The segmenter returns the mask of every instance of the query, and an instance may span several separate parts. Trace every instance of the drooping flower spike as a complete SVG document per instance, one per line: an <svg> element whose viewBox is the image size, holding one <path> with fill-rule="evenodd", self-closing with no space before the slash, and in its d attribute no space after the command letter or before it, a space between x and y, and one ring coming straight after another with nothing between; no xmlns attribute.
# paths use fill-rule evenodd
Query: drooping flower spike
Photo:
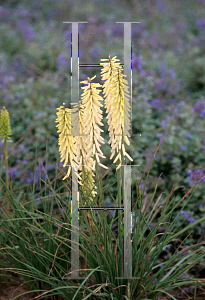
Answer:
<svg viewBox="0 0 205 300"><path fill-rule="evenodd" d="M117 67L118 66L121 64L116 62L121 60L117 59L116 60L116 56L111 59L110 55L109 54L109 59L101 59L101 61L108 61L108 63L99 63L104 66L103 67L101 71L101 76L102 80L105 80L105 84L104 82L103 87L104 88L103 93L105 96L105 107L107 108L106 113L108 113L107 117L106 118L108 119L109 133L110 139L108 143L111 144L111 148L113 147L114 143L114 128L112 118L112 113L111 108L112 104L111 93L111 83L113 76L113 74Z"/></svg>
<svg viewBox="0 0 205 300"><path fill-rule="evenodd" d="M55 122L59 123L59 124L55 126L58 128L59 137L58 141L59 149L61 156L61 160L59 161L63 162L64 161L63 167L65 167L69 162L69 168L67 174L63 179L64 180L68 177L69 177L71 170L71 165L77 164L76 158L77 150L75 143L76 143L75 137L74 136L68 134L71 134L71 109L65 108L65 103L62 104L64 105L59 107L61 108L57 108L58 112L55 114L57 114L57 118Z"/></svg>
<svg viewBox="0 0 205 300"><path fill-rule="evenodd" d="M115 148L120 149L120 151L113 162L114 164L119 157L120 163L117 168L118 170L121 166L122 162L121 151L123 152L123 155L128 157L132 161L134 160L126 153L123 141L125 141L127 145L131 145L127 137L129 134L128 130L130 129L129 110L130 112L131 107L128 100L129 95L128 94L127 80L123 78L122 67L117 62L116 56L111 59L109 55L109 59L101 59L101 61L108 61L108 63L100 63L104 66L101 72L102 76L102 80L106 80L103 86L104 90L103 92L106 98L105 103L107 110L108 114L107 118L108 118L109 129L110 135L110 139L108 143L111 144L112 151L111 160L115 153ZM125 137L122 140L122 135Z"/></svg>
<svg viewBox="0 0 205 300"><path fill-rule="evenodd" d="M88 85L83 87L84 91L81 97L82 99L83 112L82 116L84 127L84 134L86 134L84 141L85 145L85 149L83 153L83 158L89 168L86 172L88 179L88 184L90 189L94 187L94 179L95 175L91 172L95 169L96 160L102 168L108 169L109 168L100 163L99 157L105 158L100 148L99 142L104 143L104 139L100 135L100 131L103 132L103 130L98 127L97 124L104 126L101 122L102 116L102 111L100 107L104 106L98 101L103 99L99 94L101 90L97 90L97 87L101 87L100 83L95 83L91 82L96 76L96 75L90 79L80 82ZM83 149L83 142L82 145L78 145L78 149ZM93 195L98 193L94 191L92 191ZM79 150L78 152L78 160L79 158Z"/></svg>

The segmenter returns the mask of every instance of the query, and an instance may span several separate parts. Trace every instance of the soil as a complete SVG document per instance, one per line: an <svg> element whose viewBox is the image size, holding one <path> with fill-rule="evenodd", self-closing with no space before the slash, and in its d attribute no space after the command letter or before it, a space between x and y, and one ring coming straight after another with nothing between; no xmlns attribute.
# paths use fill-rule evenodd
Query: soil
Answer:
<svg viewBox="0 0 205 300"><path fill-rule="evenodd" d="M0 300L11 300L16 296L28 291L23 285L13 285L14 280L10 279L5 280L11 282L7 284L0 282ZM19 300L30 300L36 296L36 294L34 293L30 293L27 295L23 295L17 298ZM26 281L20 276L17 277L23 280L24 283ZM1 281L3 281L2 278Z"/></svg>

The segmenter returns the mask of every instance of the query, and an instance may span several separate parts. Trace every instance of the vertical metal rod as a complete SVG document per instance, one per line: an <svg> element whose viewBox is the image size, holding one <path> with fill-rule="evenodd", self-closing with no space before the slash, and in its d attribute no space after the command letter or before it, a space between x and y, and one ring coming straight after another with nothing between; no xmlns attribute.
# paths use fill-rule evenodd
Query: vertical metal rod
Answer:
<svg viewBox="0 0 205 300"><path fill-rule="evenodd" d="M129 279L132 277L132 260L131 237L131 166L127 166L123 165L124 171L124 278ZM125 78L128 82L128 89L131 93L131 22L125 22L124 25L124 72ZM132 102L131 104L132 99L130 97L129 102L131 107L131 111L129 113L129 117L128 122L126 122L127 118L124 113L124 135L129 134L131 137L131 126Z"/></svg>
<svg viewBox="0 0 205 300"><path fill-rule="evenodd" d="M78 23L86 23L88 22L62 22L65 23L72 23L71 51L71 132L70 136L74 136L76 137L80 135L79 132L79 59L78 50L79 52L78 45ZM71 278L79 279L79 229L79 220L78 216L79 212L79 197L77 177L78 171L78 165L74 165L72 168L72 189L71 212L71 273ZM78 111L74 113L73 111L77 106ZM72 105L74 106L72 109Z"/></svg>
<svg viewBox="0 0 205 300"><path fill-rule="evenodd" d="M124 175L125 173L124 180L124 278L129 279L133 278L132 277L132 255L131 234L131 166L129 165L124 165Z"/></svg>
<svg viewBox="0 0 205 300"><path fill-rule="evenodd" d="M124 206L124 273L123 277L127 279L132 279L132 257L131 234L131 166L123 165L124 169L124 189L123 193L124 199L123 198ZM124 112L124 131L122 135L131 136L131 132L132 126L131 127L132 109L132 81L131 58L131 52L132 48L131 39L131 22L115 22L124 24L124 72L125 78L128 83L128 91L130 91L131 95L129 102L131 108L128 112L128 117ZM138 21L133 23L139 23ZM121 180L122 185L122 179ZM124 93L123 96L124 98Z"/></svg>
<svg viewBox="0 0 205 300"><path fill-rule="evenodd" d="M71 75L72 73L71 80L71 135L75 136L79 136L79 81L79 71L78 44L78 22L73 22L72 25L72 43L71 64ZM77 113L73 113L74 107L76 110L76 104L78 104L78 109Z"/></svg>
<svg viewBox="0 0 205 300"><path fill-rule="evenodd" d="M79 166L75 165L72 168L72 190L71 211L71 273L71 278L79 278L79 271L77 271L79 268L79 220L78 216L79 206L79 197L78 186L77 177L78 167Z"/></svg>
<svg viewBox="0 0 205 300"><path fill-rule="evenodd" d="M125 78L128 82L128 89L132 97L131 88L131 22L125 22L124 25L124 72ZM131 111L129 113L129 117L128 122L124 122L125 125L124 129L124 133L125 135L129 134L130 137L131 135L131 125L132 105L132 98L130 97L129 103L131 107ZM124 121L127 120L127 117L124 113Z"/></svg>

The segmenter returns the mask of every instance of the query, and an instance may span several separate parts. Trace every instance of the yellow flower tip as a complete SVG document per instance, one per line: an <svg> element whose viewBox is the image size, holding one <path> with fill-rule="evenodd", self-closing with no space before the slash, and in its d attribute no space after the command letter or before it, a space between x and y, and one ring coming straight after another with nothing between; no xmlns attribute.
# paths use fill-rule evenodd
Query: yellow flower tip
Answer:
<svg viewBox="0 0 205 300"><path fill-rule="evenodd" d="M8 141L12 141L9 136L10 135L11 135L10 121L9 114L6 108L5 107L4 105L1 111L0 118L0 137L6 138L7 139L8 137Z"/></svg>

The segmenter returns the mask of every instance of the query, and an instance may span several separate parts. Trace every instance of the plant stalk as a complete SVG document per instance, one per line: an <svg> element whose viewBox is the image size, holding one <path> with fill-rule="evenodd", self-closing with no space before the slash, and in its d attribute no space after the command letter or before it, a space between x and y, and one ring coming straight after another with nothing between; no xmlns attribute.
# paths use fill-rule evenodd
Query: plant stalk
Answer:
<svg viewBox="0 0 205 300"><path fill-rule="evenodd" d="M9 189L9 185L8 172L8 163L7 148L7 139L5 136L4 141L4 148L5 160L6 176L6 188ZM9 210L9 196L8 191L6 191L7 199L8 197L7 206L7 210Z"/></svg>

